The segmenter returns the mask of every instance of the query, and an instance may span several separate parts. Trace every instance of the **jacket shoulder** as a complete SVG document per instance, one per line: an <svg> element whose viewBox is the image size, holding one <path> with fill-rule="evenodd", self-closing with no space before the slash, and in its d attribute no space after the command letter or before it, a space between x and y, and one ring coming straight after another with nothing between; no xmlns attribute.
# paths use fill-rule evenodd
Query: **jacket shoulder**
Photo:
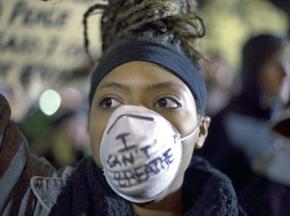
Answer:
<svg viewBox="0 0 290 216"><path fill-rule="evenodd" d="M71 167L66 167L54 173L53 172L52 176L47 177L41 176L33 176L30 180L30 186L33 193L37 200L38 204L37 203L38 208L43 208L48 211L50 211L54 204L56 203L58 195L60 194L62 189L66 184L68 180L71 175L73 168Z"/></svg>

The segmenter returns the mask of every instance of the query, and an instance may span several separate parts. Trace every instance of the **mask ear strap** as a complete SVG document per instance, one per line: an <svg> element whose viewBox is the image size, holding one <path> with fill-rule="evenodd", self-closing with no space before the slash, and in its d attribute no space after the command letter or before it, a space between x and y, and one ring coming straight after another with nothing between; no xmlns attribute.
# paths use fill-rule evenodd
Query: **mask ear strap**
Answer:
<svg viewBox="0 0 290 216"><path fill-rule="evenodd" d="M191 133L185 136L180 138L181 139L177 140L181 142L188 139L194 135L195 135L195 134L197 130L200 126L204 118L204 116L201 116L198 122L196 127L195 127Z"/></svg>

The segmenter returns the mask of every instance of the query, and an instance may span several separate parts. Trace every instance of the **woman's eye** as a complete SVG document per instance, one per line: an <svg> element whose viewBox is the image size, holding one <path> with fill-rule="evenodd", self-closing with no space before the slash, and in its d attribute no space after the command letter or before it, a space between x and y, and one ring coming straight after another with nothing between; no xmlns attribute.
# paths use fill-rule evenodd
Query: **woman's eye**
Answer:
<svg viewBox="0 0 290 216"><path fill-rule="evenodd" d="M103 99L102 99L100 103L99 104L100 107L105 108L112 108L117 107L121 105L121 104L122 103L117 100L113 98L108 97Z"/></svg>
<svg viewBox="0 0 290 216"><path fill-rule="evenodd" d="M178 101L172 98L166 97L165 97L158 99L158 100L155 104L154 106L160 108L171 108L171 109L175 108L179 108L181 105Z"/></svg>

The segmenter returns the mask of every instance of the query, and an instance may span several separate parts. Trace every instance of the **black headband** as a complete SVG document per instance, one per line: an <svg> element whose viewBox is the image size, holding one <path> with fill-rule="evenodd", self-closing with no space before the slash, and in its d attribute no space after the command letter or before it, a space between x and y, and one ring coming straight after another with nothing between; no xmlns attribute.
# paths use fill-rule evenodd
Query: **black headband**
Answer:
<svg viewBox="0 0 290 216"><path fill-rule="evenodd" d="M145 61L157 64L167 69L174 74L179 78L188 86L192 93L196 101L198 111L204 112L206 104L206 98L207 94L205 82L200 69L198 63L194 64L185 56L178 52L174 49L155 43L143 41L132 41L121 45L111 51L101 59L100 63L93 71L91 82L91 88L89 94L89 102L91 106L93 98L96 88L103 78L115 68L120 65L130 62L135 61Z"/></svg>

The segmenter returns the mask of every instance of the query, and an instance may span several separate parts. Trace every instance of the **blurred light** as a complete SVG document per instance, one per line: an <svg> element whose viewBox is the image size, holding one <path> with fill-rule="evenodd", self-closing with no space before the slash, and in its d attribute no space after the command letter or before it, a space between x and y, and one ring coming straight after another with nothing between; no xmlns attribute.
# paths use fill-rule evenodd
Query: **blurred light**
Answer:
<svg viewBox="0 0 290 216"><path fill-rule="evenodd" d="M42 93L39 100L39 104L41 111L45 114L49 116L54 114L59 108L61 104L61 97L59 94L59 93L52 89L48 89Z"/></svg>

